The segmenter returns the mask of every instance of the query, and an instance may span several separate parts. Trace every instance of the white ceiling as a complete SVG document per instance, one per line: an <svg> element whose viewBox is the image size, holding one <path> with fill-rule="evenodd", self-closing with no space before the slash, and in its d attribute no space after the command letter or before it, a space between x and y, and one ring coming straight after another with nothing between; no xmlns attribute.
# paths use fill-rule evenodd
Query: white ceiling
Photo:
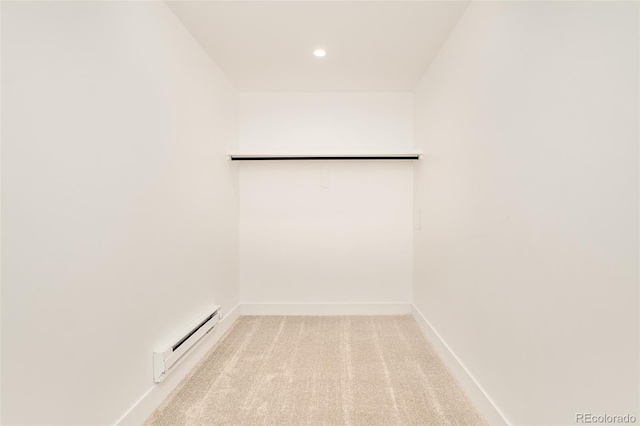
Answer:
<svg viewBox="0 0 640 426"><path fill-rule="evenodd" d="M412 91L439 50L470 1L264 1L166 1L173 11L240 91ZM325 48L328 56L318 59L312 55L313 49Z"/></svg>

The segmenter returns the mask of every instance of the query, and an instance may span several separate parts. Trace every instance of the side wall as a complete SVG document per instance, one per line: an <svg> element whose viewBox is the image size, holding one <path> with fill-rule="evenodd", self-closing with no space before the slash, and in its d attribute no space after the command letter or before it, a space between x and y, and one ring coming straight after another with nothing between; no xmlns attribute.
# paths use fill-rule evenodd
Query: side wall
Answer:
<svg viewBox="0 0 640 426"><path fill-rule="evenodd" d="M247 163L240 166L240 219L241 297L244 313L300 313L296 310L273 306L280 304L306 304L301 312L314 313L399 312L379 305L398 304L405 311L411 299L413 164L407 161L391 162L375 161L369 162L343 161L337 162L280 161ZM412 149L412 93L242 93L240 97L240 149L250 151L328 152L398 150ZM373 304L369 310L344 304ZM316 305L335 304L343 306L335 310ZM263 303L272 307L255 307Z"/></svg>
<svg viewBox="0 0 640 426"><path fill-rule="evenodd" d="M425 161L418 167L415 180L416 207L421 213L422 230L415 233L414 303L512 424L573 424L577 413L638 415L639 308L638 303L638 144L639 130L638 3L594 2L472 2L417 89L415 107L417 148L425 150Z"/></svg>
<svg viewBox="0 0 640 426"><path fill-rule="evenodd" d="M2 26L2 408L2 424L112 424L153 387L152 353L211 304L222 304L227 312L238 305L238 239L237 174L223 155L237 143L237 92L163 2L2 2Z"/></svg>

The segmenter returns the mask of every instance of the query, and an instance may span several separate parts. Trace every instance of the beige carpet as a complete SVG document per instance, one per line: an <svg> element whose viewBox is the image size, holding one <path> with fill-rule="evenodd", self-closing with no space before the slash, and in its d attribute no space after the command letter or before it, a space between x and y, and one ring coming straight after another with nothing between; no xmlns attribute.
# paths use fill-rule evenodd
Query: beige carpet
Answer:
<svg viewBox="0 0 640 426"><path fill-rule="evenodd" d="M368 316L320 317L305 316L255 317L246 316L239 319L231 330L150 417L145 425L458 425L482 425L486 424L421 333L415 320L409 316Z"/></svg>

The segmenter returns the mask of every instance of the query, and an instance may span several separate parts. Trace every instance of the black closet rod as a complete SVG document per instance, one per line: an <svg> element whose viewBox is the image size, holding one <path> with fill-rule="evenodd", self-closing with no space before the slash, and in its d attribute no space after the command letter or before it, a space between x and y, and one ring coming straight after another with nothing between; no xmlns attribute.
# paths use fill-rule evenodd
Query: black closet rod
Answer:
<svg viewBox="0 0 640 426"><path fill-rule="evenodd" d="M251 161L294 160L420 160L420 154L411 155L395 156L238 156L240 157L230 156L231 161Z"/></svg>

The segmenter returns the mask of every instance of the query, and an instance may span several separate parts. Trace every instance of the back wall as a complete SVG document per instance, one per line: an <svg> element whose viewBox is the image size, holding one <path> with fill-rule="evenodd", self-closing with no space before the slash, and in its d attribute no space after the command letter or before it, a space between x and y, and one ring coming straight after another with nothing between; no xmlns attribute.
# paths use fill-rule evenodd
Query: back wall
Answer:
<svg viewBox="0 0 640 426"><path fill-rule="evenodd" d="M308 161L243 162L240 167L240 275L242 304L405 304L411 301L412 246L413 166L411 162L355 161L324 162ZM408 93L240 93L240 148L246 151L327 152L399 150L412 148L413 96ZM306 306L304 313L318 312Z"/></svg>

